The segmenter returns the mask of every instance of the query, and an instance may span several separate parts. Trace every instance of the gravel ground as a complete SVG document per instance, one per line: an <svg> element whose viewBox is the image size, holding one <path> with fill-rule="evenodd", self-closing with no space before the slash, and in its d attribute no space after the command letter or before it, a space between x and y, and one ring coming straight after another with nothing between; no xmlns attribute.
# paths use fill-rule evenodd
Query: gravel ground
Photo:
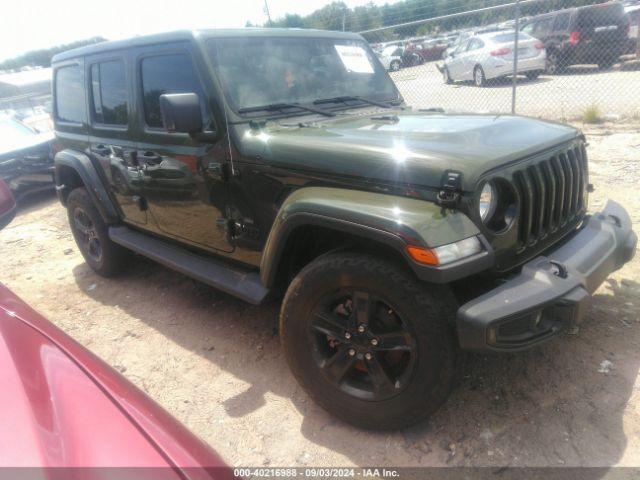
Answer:
<svg viewBox="0 0 640 480"><path fill-rule="evenodd" d="M631 60L622 65L617 65L610 71L600 71L594 66L579 66L571 67L563 74L554 76L544 75L533 81L519 77L516 104L518 114L560 119L581 119L585 109L594 105L604 114L611 114L636 119L640 119L640 62ZM470 82L459 82L453 85L444 84L441 73L437 70L435 62L390 73L408 104L421 108L440 107L450 110L498 112L511 112L512 84L511 79L495 81L485 88L477 88Z"/></svg>
<svg viewBox="0 0 640 480"><path fill-rule="evenodd" d="M0 233L1 280L70 335L118 369L213 447L233 466L447 466L560 466L640 466L640 259L636 259L606 281L598 291L578 335L565 335L538 349L518 355L490 356L468 355L460 382L445 406L426 423L404 431L389 433L364 432L339 422L317 407L299 388L286 367L275 328L279 304L252 307L140 258L123 277L109 281L95 275L83 262L68 230L65 212L51 195L30 200L10 226ZM640 232L640 197L637 192L640 175L640 125L617 125L592 126L588 132L592 179L597 191L591 196L591 209L601 208L607 196L624 204L631 212L636 230Z"/></svg>

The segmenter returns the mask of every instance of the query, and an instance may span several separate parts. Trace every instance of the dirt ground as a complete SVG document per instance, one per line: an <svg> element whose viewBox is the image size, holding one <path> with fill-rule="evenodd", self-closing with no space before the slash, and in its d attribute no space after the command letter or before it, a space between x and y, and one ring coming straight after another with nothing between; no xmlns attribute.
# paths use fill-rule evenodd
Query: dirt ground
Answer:
<svg viewBox="0 0 640 480"><path fill-rule="evenodd" d="M640 466L640 262L638 258L614 275L598 290L578 335L564 335L543 347L518 355L486 356L468 355L461 381L445 406L424 424L401 432L385 433L364 432L337 421L314 404L296 384L285 363L276 330L278 303L255 308L143 259L138 259L127 274L111 281L97 276L85 265L68 230L65 211L50 194L26 203L12 224L0 233L0 280L56 324L124 374L213 447L233 466L561 466ZM640 125L616 124L587 128L592 181L596 188L590 199L590 210L601 209L607 196L625 205L631 213L636 231L640 231Z"/></svg>

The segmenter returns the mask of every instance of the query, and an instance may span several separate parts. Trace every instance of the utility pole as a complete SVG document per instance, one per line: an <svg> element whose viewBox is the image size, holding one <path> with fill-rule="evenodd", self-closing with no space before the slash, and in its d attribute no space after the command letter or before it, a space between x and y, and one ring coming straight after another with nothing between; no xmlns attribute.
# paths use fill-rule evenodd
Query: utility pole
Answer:
<svg viewBox="0 0 640 480"><path fill-rule="evenodd" d="M271 18L267 0L264 0L264 9L266 16L267 14L269 26L273 26L272 20Z"/></svg>

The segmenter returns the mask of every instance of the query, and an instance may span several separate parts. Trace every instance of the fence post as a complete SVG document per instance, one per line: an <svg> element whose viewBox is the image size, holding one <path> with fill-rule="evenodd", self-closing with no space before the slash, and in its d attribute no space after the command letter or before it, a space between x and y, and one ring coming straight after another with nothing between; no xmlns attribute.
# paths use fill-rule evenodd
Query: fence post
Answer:
<svg viewBox="0 0 640 480"><path fill-rule="evenodd" d="M515 13L515 28L514 51L514 58L512 84L512 100L511 113L514 114L516 113L516 100L518 61L518 54L519 32L520 3L520 0L516 0Z"/></svg>

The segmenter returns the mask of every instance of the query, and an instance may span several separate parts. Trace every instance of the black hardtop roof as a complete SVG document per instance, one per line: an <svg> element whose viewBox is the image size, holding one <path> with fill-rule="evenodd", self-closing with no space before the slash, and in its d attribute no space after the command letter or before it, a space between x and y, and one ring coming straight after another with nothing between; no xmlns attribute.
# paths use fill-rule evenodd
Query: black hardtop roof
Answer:
<svg viewBox="0 0 640 480"><path fill-rule="evenodd" d="M288 37L356 39L362 40L361 36L356 33L309 29L261 28L237 28L235 29L218 29L186 30L170 32L134 37L122 40L103 42L69 50L55 55L52 59L52 63L54 63L103 52L142 46L180 41L195 41L212 38L235 37Z"/></svg>
<svg viewBox="0 0 640 480"><path fill-rule="evenodd" d="M525 21L527 22L540 19L547 17L550 17L569 12L574 12L593 9L594 8L604 8L617 5L623 5L618 1L608 1L610 2L599 3L588 5L579 6L566 8L565 9L557 10L536 15L530 17Z"/></svg>

